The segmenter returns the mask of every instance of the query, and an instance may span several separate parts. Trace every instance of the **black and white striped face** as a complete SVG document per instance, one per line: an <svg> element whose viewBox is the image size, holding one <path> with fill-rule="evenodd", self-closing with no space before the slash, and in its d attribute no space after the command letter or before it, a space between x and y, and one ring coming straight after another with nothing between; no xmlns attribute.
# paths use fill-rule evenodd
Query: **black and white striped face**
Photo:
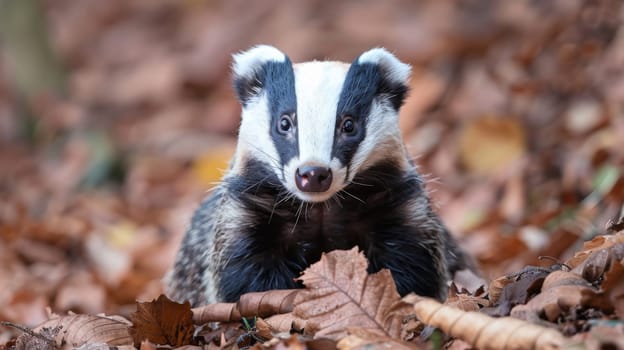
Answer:
<svg viewBox="0 0 624 350"><path fill-rule="evenodd" d="M404 151L398 124L398 111L406 94L410 67L382 48L372 49L359 56L351 65L339 62L312 61L293 65L289 58L273 46L258 46L234 56L234 82L242 107L242 117L236 159L257 159L270 166L285 188L305 202L321 202L330 198L349 184L359 172L394 155L402 155L396 159L404 159ZM234 162L234 170L241 165Z"/></svg>

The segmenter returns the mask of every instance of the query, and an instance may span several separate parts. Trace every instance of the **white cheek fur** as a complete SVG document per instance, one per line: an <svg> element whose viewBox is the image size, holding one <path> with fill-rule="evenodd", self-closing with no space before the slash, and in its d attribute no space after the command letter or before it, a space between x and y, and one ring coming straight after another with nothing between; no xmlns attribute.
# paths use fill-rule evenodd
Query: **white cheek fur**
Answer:
<svg viewBox="0 0 624 350"><path fill-rule="evenodd" d="M351 161L349 177L348 181L352 181L355 176L360 172L381 161L388 158L388 156L399 153L404 156L405 151L398 123L398 113L388 106L377 101L373 101L369 115L366 130L366 136L359 145ZM403 159L403 164L397 164L403 168L407 168L406 156L392 158Z"/></svg>
<svg viewBox="0 0 624 350"><path fill-rule="evenodd" d="M270 165L276 174L281 178L281 164L280 157L274 144L269 131L271 127L271 120L268 108L268 103L266 99L265 94L261 94L249 103L242 113L242 119L239 131L239 139L232 171L240 174L243 163L235 160L243 160L243 155L248 155L265 163Z"/></svg>

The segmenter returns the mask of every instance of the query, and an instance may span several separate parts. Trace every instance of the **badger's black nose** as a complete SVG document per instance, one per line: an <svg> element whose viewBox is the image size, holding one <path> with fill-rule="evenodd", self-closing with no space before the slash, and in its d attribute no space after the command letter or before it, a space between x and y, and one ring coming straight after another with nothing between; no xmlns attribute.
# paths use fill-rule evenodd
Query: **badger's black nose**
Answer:
<svg viewBox="0 0 624 350"><path fill-rule="evenodd" d="M323 192L328 190L332 182L332 173L330 168L314 166L304 166L297 169L295 177L297 187L304 192Z"/></svg>

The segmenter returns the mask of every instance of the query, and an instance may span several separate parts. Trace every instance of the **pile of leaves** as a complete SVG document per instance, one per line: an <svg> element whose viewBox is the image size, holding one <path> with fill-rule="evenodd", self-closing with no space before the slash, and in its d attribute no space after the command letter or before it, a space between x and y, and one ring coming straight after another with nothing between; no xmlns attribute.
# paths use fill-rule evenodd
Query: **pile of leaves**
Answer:
<svg viewBox="0 0 624 350"><path fill-rule="evenodd" d="M218 181L234 149L240 109L231 88L230 54L260 43L276 45L296 62L322 58L350 61L369 48L383 45L413 67L411 93L399 116L404 139L426 181L438 214L480 264L485 278L498 283L469 298L480 298L480 312L495 316L507 315L542 291L544 274L576 268L570 260L584 242L604 233L609 222L617 222L624 200L624 53L623 6L619 0L511 1L394 0L381 2L270 1L86 0L2 0L0 8L0 238L0 320L25 325L48 345L54 326L45 332L35 328L55 314L95 315L102 312L131 319L136 300L155 300L162 293L161 278L169 267L194 208L214 182ZM592 303L584 310L558 312L593 294L587 291L555 307L549 305L539 323L557 324L565 336L579 332L599 339L607 330L600 321L614 314ZM576 270L594 288L605 288L602 279L607 263L592 275ZM0 327L0 345L23 333L14 327ZM237 324L218 345L230 343L240 331ZM533 305L521 317L535 317Z"/></svg>
<svg viewBox="0 0 624 350"><path fill-rule="evenodd" d="M543 268L530 266L517 273L496 278L487 288L481 288L474 293L458 290L454 284L444 305L435 300L411 295L401 298L397 293L391 273L385 269L371 275L367 273L367 259L355 248L349 251L334 251L323 255L320 261L307 268L300 278L306 289L271 291L243 295L238 303L208 305L192 310L189 303L178 304L161 295L157 300L138 304L129 321L119 316L57 315L32 330L20 327L24 333L4 346L6 350L36 348L44 350L67 348L92 349L109 346L119 349L155 349L165 346L181 349L236 349L243 348L266 349L412 349L423 347L423 338L437 336L438 345L445 343L455 349L556 349L577 345L589 349L621 348L624 344L624 231L615 234L596 237L566 263ZM434 327L450 337L441 338L441 333L431 334ZM210 328L215 322L222 322L215 328Z"/></svg>

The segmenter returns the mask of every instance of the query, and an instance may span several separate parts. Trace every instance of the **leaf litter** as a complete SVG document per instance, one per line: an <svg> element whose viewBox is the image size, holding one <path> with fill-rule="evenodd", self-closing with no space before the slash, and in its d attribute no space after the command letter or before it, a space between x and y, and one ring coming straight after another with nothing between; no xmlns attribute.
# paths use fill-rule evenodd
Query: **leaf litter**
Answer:
<svg viewBox="0 0 624 350"><path fill-rule="evenodd" d="M156 300L162 292L160 280L170 264L190 216L206 189L218 181L232 152L239 114L227 70L230 54L254 44L272 42L298 61L326 57L348 61L365 49L382 45L414 66L411 96L399 117L405 139L427 181L439 214L470 252L475 255L490 283L485 290L453 288L446 305L499 317L517 315L537 325L552 327L588 348L622 347L623 297L621 211L624 200L624 126L621 103L624 98L624 38L621 27L623 5L618 1L504 2L473 1L468 4L401 0L370 5L348 0L337 9L333 3L295 2L272 6L241 1L208 3L157 1L41 1L48 24L50 43L64 64L69 88L62 94L24 96L13 74L16 50L4 50L0 64L0 110L0 318L24 327L0 327L0 347L20 347L51 346L52 328L45 332L34 327L51 321L48 308L78 320L101 312L130 318L138 300ZM313 348L322 323L296 317L292 312L298 291L253 295L247 301L226 305L216 304L204 315L193 309L194 320L219 321L221 326L198 328L189 349L231 347ZM343 339L321 343L327 348L411 346L424 326L409 316L399 335L391 340L350 325ZM80 348L106 348L102 339L83 337L73 328L62 328L56 333L94 341ZM253 335L258 322L268 325L274 337L260 345ZM476 346L467 339L457 339L446 344ZM257 319L245 328L238 314ZM156 349L155 343L140 340L140 348Z"/></svg>

